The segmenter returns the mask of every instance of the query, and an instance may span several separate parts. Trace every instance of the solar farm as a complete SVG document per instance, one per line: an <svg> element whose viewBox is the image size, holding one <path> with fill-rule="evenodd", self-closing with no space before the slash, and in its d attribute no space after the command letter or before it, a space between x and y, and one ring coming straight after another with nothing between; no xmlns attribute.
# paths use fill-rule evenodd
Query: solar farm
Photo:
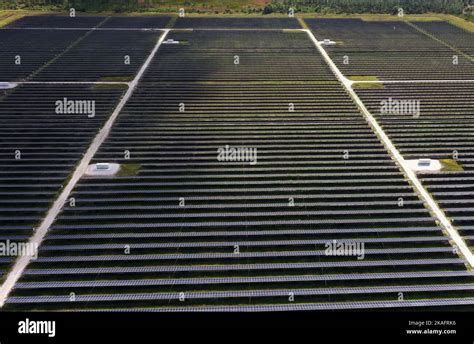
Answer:
<svg viewBox="0 0 474 344"><path fill-rule="evenodd" d="M162 16L26 16L0 29L0 242L37 245L36 256L0 255L0 306L3 311L249 312L321 310L474 310L474 33L444 21L425 21L306 18L247 18ZM120 169L114 174L87 173L93 168L106 170L113 165ZM439 169L419 170L437 163Z"/></svg>

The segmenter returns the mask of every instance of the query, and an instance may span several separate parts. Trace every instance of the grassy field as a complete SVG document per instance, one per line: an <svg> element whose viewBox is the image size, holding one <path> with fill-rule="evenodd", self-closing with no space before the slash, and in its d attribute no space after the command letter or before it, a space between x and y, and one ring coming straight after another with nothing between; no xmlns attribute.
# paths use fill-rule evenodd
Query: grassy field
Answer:
<svg viewBox="0 0 474 344"><path fill-rule="evenodd" d="M234 11L240 11L247 7L257 8L261 8L271 1L267 0L242 0L238 1L232 0L220 0L198 1L176 0L164 0L160 2L160 11L168 9L171 11L177 11L180 7L195 12L199 11L210 12L208 11L214 12L215 11L220 13ZM155 6L152 10L156 10Z"/></svg>
<svg viewBox="0 0 474 344"><path fill-rule="evenodd" d="M0 27L4 26L28 14L33 14L35 13L31 11L15 10L0 10Z"/></svg>

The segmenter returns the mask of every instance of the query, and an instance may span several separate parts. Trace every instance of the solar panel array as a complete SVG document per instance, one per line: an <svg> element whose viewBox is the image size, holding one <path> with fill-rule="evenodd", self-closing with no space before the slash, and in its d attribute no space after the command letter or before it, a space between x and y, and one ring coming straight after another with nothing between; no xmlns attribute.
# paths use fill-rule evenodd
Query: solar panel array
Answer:
<svg viewBox="0 0 474 344"><path fill-rule="evenodd" d="M195 30L191 32L172 32L167 37L181 44L168 44L162 46L144 78L146 82L154 81L158 77L164 81L188 82L193 81L232 81L236 82L249 81L261 81L326 80L333 76L327 66L323 63L321 58L315 57L315 48L304 32L242 31L211 31Z"/></svg>
<svg viewBox="0 0 474 344"><path fill-rule="evenodd" d="M37 81L129 81L133 79L138 70L142 65L155 45L162 33L158 32L124 31L89 31L75 45L70 47L61 57L51 62L31 79Z"/></svg>
<svg viewBox="0 0 474 344"><path fill-rule="evenodd" d="M34 228L38 226L73 170L99 129L113 109L123 90L115 88L110 89L87 86L67 85L48 86L40 85L25 85L1 94L0 100L0 240L25 241L33 234ZM65 98L72 101L79 100L95 101L95 117L91 118L87 113L81 114L56 113L56 102ZM13 257L0 257L2 272L12 261Z"/></svg>
<svg viewBox="0 0 474 344"><path fill-rule="evenodd" d="M435 197L470 245L473 246L474 232L474 157L473 153L474 143L474 83L464 84L417 84L387 85L382 89L357 89L358 93L371 112L376 115L379 122L406 159L430 158L442 160L455 167L441 172L421 174L420 178L431 194ZM408 113L380 114L381 102L390 98L394 101L419 101L420 112L419 117L412 116Z"/></svg>
<svg viewBox="0 0 474 344"><path fill-rule="evenodd" d="M166 27L171 20L171 17L166 15L158 16L115 16L111 17L101 16L85 16L81 14L75 17L59 15L55 16L48 15L46 16L26 16L15 21L9 24L8 27L17 28L73 28L88 29L96 27L112 29L161 29Z"/></svg>
<svg viewBox="0 0 474 344"><path fill-rule="evenodd" d="M433 35L445 43L456 48L474 58L474 33L470 32L459 27L453 25L447 22L433 21L427 21L425 22L416 22L415 25L429 34Z"/></svg>
<svg viewBox="0 0 474 344"><path fill-rule="evenodd" d="M295 19L178 18L174 27L193 27L193 31L171 31L166 38L180 42L162 45L93 161L122 163L121 173L111 178L82 177L72 194L74 204L67 203L41 246L39 258L31 262L8 299L5 310L228 311L257 311L437 307L473 308L473 276L399 170L305 33L265 29L298 27ZM4 138L0 144L0 196L1 240L26 240L45 212L125 89L116 86L26 85L0 93L0 120ZM421 179L452 218L466 240L473 240L471 196L471 96L471 84L437 85L406 84L356 90L405 157L448 157L456 149L463 170L423 175ZM31 38L32 51L47 46L23 72L10 74L14 78L55 81L128 80L134 76L161 34L137 29L171 26L170 17L148 17L26 18L10 26L28 28L0 30L0 43L9 47L8 54L22 48L10 35L38 35L39 45ZM448 78L468 78L473 70L468 58L461 58L460 72L444 64L454 51L405 23L347 21L308 20L317 37L338 40L336 47L327 49L345 75L374 75L384 78ZM381 101L387 97L421 99L422 113L416 122L405 117L376 115ZM65 97L96 100L96 118L81 115L57 115L52 105ZM257 154L244 161L219 158L229 148L251 148ZM435 63L400 69L400 65L435 57ZM352 253L327 252L335 244L351 246ZM448 32L445 39L458 50L469 51ZM0 257L0 273L4 273L12 262L11 257ZM349 51L352 65L344 67L337 58ZM132 65L122 66L124 54L131 55ZM367 56L374 66L360 62ZM50 26L72 29L51 31ZM14 159L18 149L22 159ZM92 27L111 29L91 31Z"/></svg>
<svg viewBox="0 0 474 344"><path fill-rule="evenodd" d="M158 29L167 27L171 20L171 16L145 16L137 17L129 16L131 17L123 16L119 16L109 17L107 21L100 27L105 28L115 28L138 29Z"/></svg>
<svg viewBox="0 0 474 344"><path fill-rule="evenodd" d="M173 27L178 28L207 29L269 29L273 30L278 29L302 29L296 18L251 18L247 17L243 18L224 18L212 17L208 18L204 17L178 17Z"/></svg>
<svg viewBox="0 0 474 344"><path fill-rule="evenodd" d="M21 84L14 89L2 90L0 94L0 161L0 226L2 243L14 242L19 243L26 241L39 225L81 158L127 88L119 85ZM20 29L8 28L0 30L0 41L2 58L0 68L2 82L42 80L44 75L48 81L59 82L70 80L77 81L79 74L85 81L91 81L105 70L115 76L123 72L124 68L109 61L101 62L102 56L124 58L119 54L131 52L132 61L126 73L135 73L156 43L160 33L146 33L136 36L131 32L113 32L105 38L102 33L88 30ZM83 113L58 112L57 102L94 102L94 113ZM57 25L42 17L32 17L29 25L27 18L16 26L40 25L40 23ZM0 258L0 275L4 274L13 261L12 256ZM89 18L75 22L80 28L102 22ZM113 47L125 39L134 41L121 48ZM93 60L103 63L94 68ZM94 58L87 59L85 54Z"/></svg>
<svg viewBox="0 0 474 344"><path fill-rule="evenodd" d="M249 311L416 307L472 304L473 277L410 186L305 34L284 32L226 32L196 30L192 32L172 32L168 37L182 43L163 45L116 122L111 133L94 158L94 162L115 162L123 164L123 172L114 178L83 177L71 195L77 200L74 207L66 205L41 247L39 258L30 264L7 301L6 309L65 310ZM217 154L227 146L257 149L254 161L223 161ZM364 256L331 254L326 249L333 243L364 244ZM240 56L239 64L233 64L235 54Z"/></svg>
<svg viewBox="0 0 474 344"><path fill-rule="evenodd" d="M347 77L376 77L381 80L415 80L438 79L474 79L474 61L420 32L414 27L402 21L366 21L358 19L309 19L305 21L313 32L318 40L329 39L335 41L337 45L325 47L331 57L343 74ZM468 37L472 43L472 34L465 34L464 37ZM415 26L423 25L415 22Z"/></svg>
<svg viewBox="0 0 474 344"><path fill-rule="evenodd" d="M75 41L84 35L84 31L23 30L13 29L4 29L0 31L0 78L2 82L11 81L19 81L27 78L52 59L62 53ZM54 35L54 39L50 38Z"/></svg>
<svg viewBox="0 0 474 344"><path fill-rule="evenodd" d="M170 17L137 18L133 17L88 17L74 18L62 16L40 17L25 17L18 21L12 23L9 28L0 30L0 70L2 81L18 81L27 79L37 81L131 81L154 46L162 33L158 31L131 31L127 30L109 31L95 31L94 28L101 28L103 24L108 28L125 28L132 26L160 25ZM55 25L59 26L60 30L54 30Z"/></svg>

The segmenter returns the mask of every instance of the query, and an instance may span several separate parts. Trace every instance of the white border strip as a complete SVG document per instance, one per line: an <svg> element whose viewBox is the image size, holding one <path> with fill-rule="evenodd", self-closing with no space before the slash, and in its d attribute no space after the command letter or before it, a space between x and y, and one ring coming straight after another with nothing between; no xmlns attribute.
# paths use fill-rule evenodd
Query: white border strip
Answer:
<svg viewBox="0 0 474 344"><path fill-rule="evenodd" d="M324 58L333 72L343 85L348 93L361 110L362 113L367 121L378 136L392 157L398 164L412 184L412 186L419 196L426 204L429 209L449 235L452 240L465 258L469 264L471 268L474 268L474 258L473 254L445 214L424 187L416 175L408 165L402 156L373 116L365 106L352 87L353 82L344 76L332 60L322 46L322 44L318 41L310 30L306 30L308 35Z"/></svg>
<svg viewBox="0 0 474 344"><path fill-rule="evenodd" d="M96 136L74 172L72 177L52 206L43 220L40 226L36 229L35 234L29 239L29 244L39 247L50 227L57 217L73 189L85 172L95 154L101 145L106 139L110 132L111 128L119 114L133 93L139 81L149 65L170 30L165 30L152 51L138 73L130 84L127 91L103 127ZM30 256L21 256L15 262L0 289L0 307L3 307L9 294L29 263L31 258Z"/></svg>

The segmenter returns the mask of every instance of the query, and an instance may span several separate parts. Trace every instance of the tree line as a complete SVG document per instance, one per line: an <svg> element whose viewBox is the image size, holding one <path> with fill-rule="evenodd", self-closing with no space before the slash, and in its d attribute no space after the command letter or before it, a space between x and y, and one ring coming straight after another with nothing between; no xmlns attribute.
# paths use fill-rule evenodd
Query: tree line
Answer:
<svg viewBox="0 0 474 344"><path fill-rule="evenodd" d="M291 7L297 12L314 13L347 13L351 14L362 13L373 13L396 14L399 8L403 8L405 14L418 14L431 12L438 13L446 13L458 15L466 12L470 13L474 7L474 0L272 0L264 6L246 6L241 8L241 12L261 12L265 14L274 13L287 13ZM78 11L112 11L121 12L160 9L160 0L154 0L0 0L0 8L7 9L29 8L66 9L73 7ZM193 1L176 1L176 7L184 5L188 8L199 2ZM173 2L167 1L167 7Z"/></svg>
<svg viewBox="0 0 474 344"><path fill-rule="evenodd" d="M270 4L266 5L264 9L265 13L280 12L286 12L291 8L298 12L337 13L348 13L352 14L361 13L373 13L394 14L398 13L398 9L402 8L405 14L418 14L432 12L437 13L462 14L464 9L470 4L474 3L474 0L273 0Z"/></svg>

